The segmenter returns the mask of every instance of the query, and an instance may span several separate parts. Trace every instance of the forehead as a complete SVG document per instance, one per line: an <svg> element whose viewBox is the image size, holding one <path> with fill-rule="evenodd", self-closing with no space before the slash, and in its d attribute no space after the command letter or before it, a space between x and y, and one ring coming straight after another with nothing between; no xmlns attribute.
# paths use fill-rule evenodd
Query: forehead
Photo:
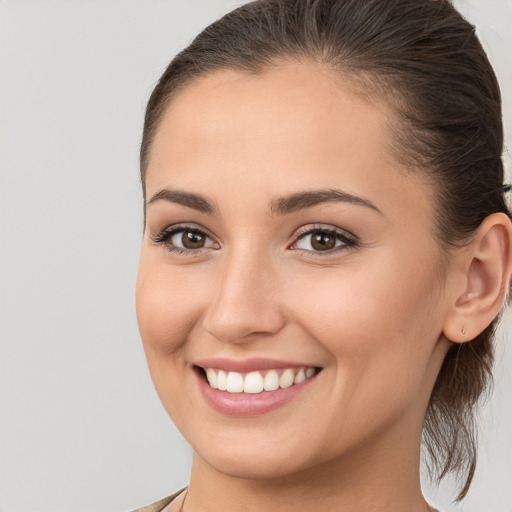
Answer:
<svg viewBox="0 0 512 512"><path fill-rule="evenodd" d="M430 208L426 186L420 176L405 169L392 157L390 132L396 120L390 107L379 96L359 95L349 81L318 64L279 63L258 75L229 70L219 71L200 78L185 87L172 101L164 115L151 150L146 183L148 196L169 185L189 189L192 185L197 192L223 195L230 186L240 195L247 194L253 196L291 193L308 188L335 187L366 196L379 205L387 194L391 203L418 210L416 214L424 216Z"/></svg>
<svg viewBox="0 0 512 512"><path fill-rule="evenodd" d="M173 98L164 115L153 146L160 154L171 144L174 151L179 151L182 144L185 151L187 143L199 143L209 148L213 144L220 148L223 144L230 149L234 149L233 142L246 151L252 147L263 146L276 152L287 144L315 141L322 144L319 150L326 151L331 144L353 147L354 153L361 144L372 143L377 150L384 150L389 139L387 135L387 123L393 116L386 103L375 95L368 99L356 94L348 81L319 64L311 64L283 62L258 74L227 70L218 71L199 78L186 86ZM312 147L308 145L300 148L303 152ZM288 152L287 157L294 156Z"/></svg>

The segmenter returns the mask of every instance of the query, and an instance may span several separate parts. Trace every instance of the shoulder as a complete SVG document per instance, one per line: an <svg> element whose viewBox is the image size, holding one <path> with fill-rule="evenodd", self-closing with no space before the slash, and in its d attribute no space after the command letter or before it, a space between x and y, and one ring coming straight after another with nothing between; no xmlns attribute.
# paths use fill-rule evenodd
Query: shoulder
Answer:
<svg viewBox="0 0 512 512"><path fill-rule="evenodd" d="M156 502L141 508L131 511L134 512L160 512L169 504L180 494L185 490L182 489L172 495L162 499Z"/></svg>

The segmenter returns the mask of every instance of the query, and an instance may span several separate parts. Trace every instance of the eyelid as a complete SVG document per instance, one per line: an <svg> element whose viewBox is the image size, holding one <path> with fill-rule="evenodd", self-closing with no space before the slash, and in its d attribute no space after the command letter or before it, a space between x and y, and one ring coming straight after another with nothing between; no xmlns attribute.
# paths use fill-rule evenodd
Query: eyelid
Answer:
<svg viewBox="0 0 512 512"><path fill-rule="evenodd" d="M295 239L315 231L320 231L333 232L347 238L353 239L355 241L357 237L348 231L329 224L309 224L299 228L295 233Z"/></svg>
<svg viewBox="0 0 512 512"><path fill-rule="evenodd" d="M292 248L298 241L315 232L333 233L339 241L340 238L343 242L343 245L323 251L318 251L303 249L293 249L295 250L304 252L314 256L328 256L343 250L356 247L358 244L358 239L356 236L349 232L331 225L316 224L314 225L309 225L299 228L295 233L293 242L287 248Z"/></svg>
<svg viewBox="0 0 512 512"><path fill-rule="evenodd" d="M211 249L211 247L203 247L195 249L189 249L175 246L170 243L170 239L177 233L183 231L196 232L210 239L214 244L218 245L218 243L214 237L204 227L194 223L177 223L169 226L152 234L149 235L151 240L154 245L165 245L168 251L178 253L193 253L197 254L206 249Z"/></svg>

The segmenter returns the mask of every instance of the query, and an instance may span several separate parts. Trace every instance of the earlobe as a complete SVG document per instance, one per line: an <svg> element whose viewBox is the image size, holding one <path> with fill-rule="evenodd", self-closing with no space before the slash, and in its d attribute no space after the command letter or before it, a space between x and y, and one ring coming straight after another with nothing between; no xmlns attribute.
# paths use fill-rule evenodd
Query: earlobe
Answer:
<svg viewBox="0 0 512 512"><path fill-rule="evenodd" d="M457 256L462 259L458 268L462 269L462 279L458 279L453 294L454 299L444 325L443 334L450 341L460 343L470 341L483 331L494 319L498 314L507 296L512 269L512 224L509 218L503 213L496 213L487 217L478 228L472 242Z"/></svg>

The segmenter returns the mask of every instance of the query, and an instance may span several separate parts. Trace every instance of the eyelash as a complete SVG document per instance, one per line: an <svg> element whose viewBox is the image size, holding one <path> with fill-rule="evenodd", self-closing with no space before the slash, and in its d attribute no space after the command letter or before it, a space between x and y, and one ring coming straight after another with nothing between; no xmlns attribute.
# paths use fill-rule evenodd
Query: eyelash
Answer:
<svg viewBox="0 0 512 512"><path fill-rule="evenodd" d="M165 246L165 249L177 255L188 255L192 253L200 253L204 248L196 249L196 250L177 247L171 244L170 239L176 234L182 232L186 232L200 235L211 239L206 232L196 227L188 225L178 225L171 228L167 228L151 236L153 244L159 246Z"/></svg>
<svg viewBox="0 0 512 512"><path fill-rule="evenodd" d="M341 241L342 245L323 251L318 251L303 249L294 249L300 252L309 255L322 257L325 255L331 255L347 249L358 247L358 239L353 235L344 231L319 225L315 225L312 227L306 227L299 229L295 236L294 242L288 248L292 247L305 237L317 233L330 235L335 237L336 241ZM165 246L165 249L177 255L190 255L193 253L199 253L208 248L188 249L174 246L170 243L170 239L179 232L186 232L200 235L206 238L211 238L205 231L194 226L188 225L178 225L171 228L167 228L151 236L152 244L159 246Z"/></svg>
<svg viewBox="0 0 512 512"><path fill-rule="evenodd" d="M357 247L358 243L357 238L353 235L345 231L339 229L331 228L320 225L313 225L313 227L304 227L299 229L295 236L295 241L288 247L292 247L295 245L301 240L309 235L312 235L316 233L331 235L335 238L336 242L341 241L342 245L323 251L318 251L303 249L294 249L296 250L309 255L321 257L335 254L341 251Z"/></svg>

